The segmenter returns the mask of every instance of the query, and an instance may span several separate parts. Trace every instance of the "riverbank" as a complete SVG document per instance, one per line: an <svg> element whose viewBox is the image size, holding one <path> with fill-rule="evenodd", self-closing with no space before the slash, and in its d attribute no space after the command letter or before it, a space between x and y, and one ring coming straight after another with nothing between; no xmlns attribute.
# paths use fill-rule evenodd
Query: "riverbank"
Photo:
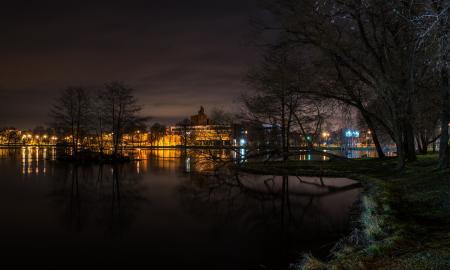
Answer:
<svg viewBox="0 0 450 270"><path fill-rule="evenodd" d="M436 166L437 156L433 155L418 156L418 161L411 163L401 172L395 171L396 159L392 158L383 160L369 159L325 161L298 161L250 162L244 165L243 170L254 173L273 174L343 176L361 181L366 191L362 198L361 215L355 227L354 233L340 242L332 253L332 258L327 262L322 262L311 256L306 255L299 269L429 269L450 269L450 170L442 172L435 170Z"/></svg>
<svg viewBox="0 0 450 270"><path fill-rule="evenodd" d="M124 150L146 149L153 150L187 149L230 149L232 150L246 148L244 149L248 149L247 147L227 145L189 145L185 146L181 145L167 146L155 146L145 144L141 145L125 145L121 148ZM71 148L67 145L47 144L42 143L38 144L32 144L16 143L4 144L0 143L0 148L5 148L34 147L52 147ZM329 151L342 151L343 147L336 145L330 145L325 147L319 146L314 149L322 151L324 150ZM375 148L371 146L367 146L363 147L348 147L344 149L350 151L375 151ZM307 151L310 149L307 147L298 147L292 146L289 148L293 151ZM265 149L261 147L260 151L269 150L269 148Z"/></svg>

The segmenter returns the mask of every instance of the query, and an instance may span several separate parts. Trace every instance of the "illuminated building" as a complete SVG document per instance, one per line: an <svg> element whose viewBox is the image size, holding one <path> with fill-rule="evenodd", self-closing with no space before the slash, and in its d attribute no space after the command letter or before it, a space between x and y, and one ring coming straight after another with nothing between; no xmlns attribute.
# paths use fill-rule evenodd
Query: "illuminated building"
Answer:
<svg viewBox="0 0 450 270"><path fill-rule="evenodd" d="M152 142L152 146L160 147L171 146L178 146L182 145L182 138L180 135L174 134L165 134L165 135L158 139L154 142Z"/></svg>
<svg viewBox="0 0 450 270"><path fill-rule="evenodd" d="M203 106L202 105L197 114L190 117L190 121L189 124L182 124L170 127L167 133L172 136L178 136L180 145L207 146L230 146L232 141L232 125L219 125L215 124L209 119L205 113Z"/></svg>
<svg viewBox="0 0 450 270"><path fill-rule="evenodd" d="M202 126L211 125L212 123L211 119L210 121L209 119L205 113L203 105L202 107L201 105L200 109L197 114L190 117L191 121L191 125L198 126Z"/></svg>

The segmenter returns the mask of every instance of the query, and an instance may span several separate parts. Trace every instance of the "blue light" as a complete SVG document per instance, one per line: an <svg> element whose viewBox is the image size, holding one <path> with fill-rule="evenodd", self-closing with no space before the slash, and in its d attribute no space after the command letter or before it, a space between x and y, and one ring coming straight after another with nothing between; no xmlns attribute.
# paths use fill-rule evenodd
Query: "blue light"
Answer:
<svg viewBox="0 0 450 270"><path fill-rule="evenodd" d="M360 132L356 130L347 130L345 133L345 137L350 138L358 138L360 136Z"/></svg>
<svg viewBox="0 0 450 270"><path fill-rule="evenodd" d="M240 145L242 146L246 144L246 140L244 139L240 139Z"/></svg>
<svg viewBox="0 0 450 270"><path fill-rule="evenodd" d="M239 154L239 162L244 162L245 160L246 152L244 148L241 148L239 152L240 156Z"/></svg>

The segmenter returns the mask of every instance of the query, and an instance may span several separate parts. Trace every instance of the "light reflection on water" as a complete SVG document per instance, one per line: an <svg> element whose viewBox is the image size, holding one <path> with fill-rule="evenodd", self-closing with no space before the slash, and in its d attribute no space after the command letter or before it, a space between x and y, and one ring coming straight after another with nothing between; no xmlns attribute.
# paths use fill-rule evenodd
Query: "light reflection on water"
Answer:
<svg viewBox="0 0 450 270"><path fill-rule="evenodd" d="M300 258L300 253L310 251L321 256L325 255L337 239L348 232L350 208L360 195L361 188L357 182L347 179L236 174L225 169L212 174L216 165L234 155L225 150L137 150L130 153L139 159L129 164L113 166L109 165L75 166L55 161L56 149L50 148L25 147L16 149L0 149L0 214L3 218L0 224L0 241L12 247L0 259L6 263L20 255L30 257L30 264L52 264L56 260L84 263L103 264L105 260L114 263L140 264L145 261L149 266L164 264L165 269L174 266L194 267L198 269L286 269L288 265ZM240 149L235 154L240 155Z"/></svg>
<svg viewBox="0 0 450 270"><path fill-rule="evenodd" d="M186 172L197 171L209 171L214 170L214 163L219 160L239 160L240 163L246 160L247 153L245 149L229 150L222 149L208 150L160 149L153 150L138 149L134 150L128 150L124 152L135 159L136 172L146 174L150 161L159 168L164 169L174 169L179 167L178 160L184 159L184 169ZM42 148L31 146L20 148L22 161L21 164L21 170L23 175L40 174L46 174L48 161L55 161L57 153L56 147ZM374 150L351 150L342 152L334 150L323 150L327 152L334 154L342 155L348 158L374 157L378 156ZM302 153L290 157L289 159L305 161L326 161L331 159L327 156L315 153L301 152ZM19 149L0 149L0 157L10 155L11 151L17 152ZM393 156L394 152L386 152L387 156Z"/></svg>
<svg viewBox="0 0 450 270"><path fill-rule="evenodd" d="M197 171L206 171L215 169L212 161L225 160L238 160L241 162L247 160L247 152L244 148L235 150L227 150L223 149L219 150L199 150L167 149L145 150L146 149L127 150L125 153L132 156L136 159L136 172L139 174L147 172L149 160L160 169L174 169L179 167L178 160L184 158L184 168L186 172ZM56 147L43 148L32 146L24 147L20 148L21 155L21 171L23 175L40 174L47 174L47 161L56 161L57 151ZM335 150L324 150L324 152L328 152L333 154L342 155L348 158L377 157L376 151L370 150L351 150L342 152ZM302 152L299 154L291 157L289 159L306 161L311 160L319 160L326 161L330 159L329 157L315 153ZM8 149L4 148L0 150L0 158L11 155L11 151L16 152L19 148L13 149ZM389 151L385 154L392 157L395 152Z"/></svg>

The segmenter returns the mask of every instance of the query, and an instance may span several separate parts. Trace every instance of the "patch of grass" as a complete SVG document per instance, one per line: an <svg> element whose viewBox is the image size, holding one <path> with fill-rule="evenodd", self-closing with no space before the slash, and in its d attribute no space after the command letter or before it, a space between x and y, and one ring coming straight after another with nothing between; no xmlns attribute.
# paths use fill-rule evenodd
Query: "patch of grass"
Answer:
<svg viewBox="0 0 450 270"><path fill-rule="evenodd" d="M364 229L364 234L369 242L373 242L385 235L384 234L383 227L384 221L384 217L376 213L378 207L377 203L373 199L373 198L368 196L364 196L362 202L364 211L361 216L361 222Z"/></svg>
<svg viewBox="0 0 450 270"><path fill-rule="evenodd" d="M305 254L303 260L301 264L303 270L323 270L327 269L327 264L319 260L310 254Z"/></svg>
<svg viewBox="0 0 450 270"><path fill-rule="evenodd" d="M418 157L417 161L410 163L401 171L396 170L396 158L390 158L381 160L375 159L340 160L320 161L292 161L250 162L244 165L243 170L255 173L274 174L344 176L361 181L366 191L362 200L360 222L356 241L350 236L333 250L333 259L327 262L322 262L308 255L298 269L450 269L450 170L442 171L436 170L437 155L424 155Z"/></svg>

